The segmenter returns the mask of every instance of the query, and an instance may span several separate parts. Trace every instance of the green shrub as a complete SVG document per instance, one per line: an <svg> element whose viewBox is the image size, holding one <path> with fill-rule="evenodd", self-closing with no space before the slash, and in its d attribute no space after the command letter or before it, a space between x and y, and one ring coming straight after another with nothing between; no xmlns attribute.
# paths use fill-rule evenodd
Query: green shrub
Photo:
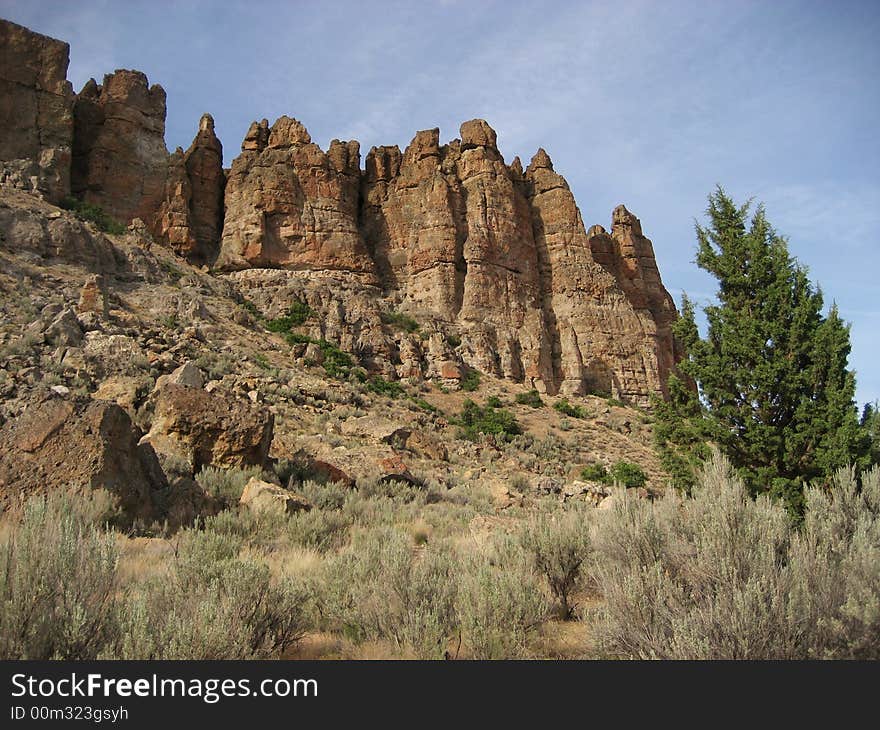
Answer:
<svg viewBox="0 0 880 730"><path fill-rule="evenodd" d="M479 388L481 377L479 371L468 368L459 383L460 390L467 392L474 392Z"/></svg>
<svg viewBox="0 0 880 730"><path fill-rule="evenodd" d="M609 469L607 479L609 483L622 485L627 488L643 487L647 480L647 476L643 470L639 465L630 462L622 461L618 461Z"/></svg>
<svg viewBox="0 0 880 730"><path fill-rule="evenodd" d="M322 365L327 375L334 378L343 379L347 378L354 367L354 362L351 355L343 351L336 345L325 340L321 340L317 343L321 351L323 357L323 361Z"/></svg>
<svg viewBox="0 0 880 730"><path fill-rule="evenodd" d="M480 434L494 435L504 440L521 433L521 428L513 415L507 410L488 407L482 408L469 399L464 402L462 412L454 422L460 426L460 436L469 440L477 440Z"/></svg>
<svg viewBox="0 0 880 730"><path fill-rule="evenodd" d="M202 571L177 571L167 578L148 582L141 590L130 592L119 609L120 641L105 653L106 658L131 659L201 659L261 659L276 658L303 636L306 626L306 591L291 580L273 581L266 566L227 556L210 568Z"/></svg>
<svg viewBox="0 0 880 730"><path fill-rule="evenodd" d="M99 206L68 196L62 200L60 207L70 211L80 220L94 223L98 229L104 232L119 235L125 233L126 229L124 225L113 219Z"/></svg>
<svg viewBox="0 0 880 730"><path fill-rule="evenodd" d="M598 647L605 656L637 658L697 659L737 659L880 658L880 470L863 474L861 491L852 470L837 473L831 490L806 489L807 510L800 530L794 526L782 504L763 496L754 501L727 461L716 452L703 468L691 499L669 489L661 501L650 503L623 492L610 513L597 522L596 551L590 570L603 597L594 614Z"/></svg>
<svg viewBox="0 0 880 730"><path fill-rule="evenodd" d="M604 465L600 463L594 463L588 465L581 470L581 478L586 481L590 481L602 483L608 483L609 481L608 471Z"/></svg>
<svg viewBox="0 0 880 730"><path fill-rule="evenodd" d="M305 547L310 548L322 553L337 549L346 543L351 520L348 516L339 512L313 509L296 513L289 518L287 529L288 535L293 543Z"/></svg>
<svg viewBox="0 0 880 730"><path fill-rule="evenodd" d="M293 303L282 317L271 319L266 322L266 328L270 331L282 334L290 334L292 329L302 325L315 314L308 304L296 298Z"/></svg>
<svg viewBox="0 0 880 730"><path fill-rule="evenodd" d="M456 604L459 623L475 659L510 659L528 657L528 637L546 617L547 606L535 576L520 556L510 555L498 564L479 556L462 566L461 586Z"/></svg>
<svg viewBox="0 0 880 730"><path fill-rule="evenodd" d="M568 512L561 515L540 514L532 518L522 530L519 537L521 545L528 556L534 570L546 579L552 594L559 603L563 618L569 618L574 610L570 599L573 591L579 587L583 574L582 568L591 550L587 515L579 512Z"/></svg>
<svg viewBox="0 0 880 730"><path fill-rule="evenodd" d="M343 484L335 482L323 483L308 479L297 488L297 492L304 497L319 510L341 510L347 498L352 492L351 488Z"/></svg>
<svg viewBox="0 0 880 730"><path fill-rule="evenodd" d="M487 407L492 408L502 408L503 404L500 398L496 396L492 395L487 398L486 403Z"/></svg>
<svg viewBox="0 0 880 730"><path fill-rule="evenodd" d="M420 326L416 320L405 314L394 311L389 312L382 312L380 316L383 323L394 327L398 329L410 333L418 332Z"/></svg>
<svg viewBox="0 0 880 730"><path fill-rule="evenodd" d="M442 415L442 411L424 399L419 397L411 397L411 401L420 409L425 411L429 413L434 413Z"/></svg>
<svg viewBox="0 0 880 730"><path fill-rule="evenodd" d="M529 406L533 408L540 408L544 406L543 400L542 400L538 391L533 389L525 393L521 393L517 394L515 399L517 404Z"/></svg>
<svg viewBox="0 0 880 730"><path fill-rule="evenodd" d="M462 341L460 337L454 334L446 334L446 340L449 346L453 348L456 348L460 346Z"/></svg>
<svg viewBox="0 0 880 730"><path fill-rule="evenodd" d="M558 412L563 415L574 418L583 419L588 418L588 412L581 406L571 404L565 397L555 402L553 407Z"/></svg>
<svg viewBox="0 0 880 730"><path fill-rule="evenodd" d="M447 553L428 548L422 557L414 555L408 537L399 531L383 527L359 534L349 548L325 563L316 590L316 609L323 626L339 631L351 640L357 642L378 638L391 640L400 648L412 650L420 658L442 658L455 625L454 601L456 593L455 566Z"/></svg>
<svg viewBox="0 0 880 730"><path fill-rule="evenodd" d="M260 479L264 476L260 467L252 467L244 469L231 468L226 469L210 466L204 466L194 478L207 494L228 504L238 503L246 484L252 477Z"/></svg>
<svg viewBox="0 0 880 730"><path fill-rule="evenodd" d="M113 614L117 553L113 536L101 532L81 511L78 504L66 498L57 496L49 498L32 498L25 506L22 521L14 527L0 550L0 654L4 659L61 660L96 659L106 643L114 639L116 628Z"/></svg>
<svg viewBox="0 0 880 730"><path fill-rule="evenodd" d="M406 391L403 385L396 381L389 381L380 376L374 376L366 382L366 387L368 391L394 399L405 395Z"/></svg>

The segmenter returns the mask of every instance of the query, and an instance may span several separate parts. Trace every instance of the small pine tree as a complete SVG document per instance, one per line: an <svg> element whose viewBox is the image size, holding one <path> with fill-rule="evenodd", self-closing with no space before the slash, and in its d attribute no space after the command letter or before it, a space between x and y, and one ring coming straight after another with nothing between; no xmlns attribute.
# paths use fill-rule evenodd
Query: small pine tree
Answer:
<svg viewBox="0 0 880 730"><path fill-rule="evenodd" d="M699 336L692 305L685 298L675 332L687 353L669 383L669 401L658 409L657 435L664 461L677 484L686 487L693 482L693 467L705 456L706 442L713 441L730 458L753 494L767 492L784 499L794 513L801 512L803 482L827 477L839 467L863 457L867 445L857 417L854 374L846 368L850 349L849 330L833 305L827 317L822 315L823 293L811 285L806 272L789 253L786 240L774 231L760 205L749 220L750 204L738 206L719 188L709 199L709 226L696 225L698 248L696 263L718 280L717 304L704 308L709 327L705 340Z"/></svg>

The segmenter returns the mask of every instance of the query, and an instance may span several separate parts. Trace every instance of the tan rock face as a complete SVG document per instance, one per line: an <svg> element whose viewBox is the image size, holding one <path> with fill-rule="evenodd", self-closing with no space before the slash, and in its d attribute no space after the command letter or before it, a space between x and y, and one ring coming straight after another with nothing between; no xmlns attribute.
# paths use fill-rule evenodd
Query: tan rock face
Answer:
<svg viewBox="0 0 880 730"><path fill-rule="evenodd" d="M196 263L211 263L229 275L266 316L278 317L297 299L316 313L307 326L310 337L329 340L357 356L363 366L388 378L439 378L453 385L470 368L530 385L546 393L603 393L643 405L663 386L677 354L670 330L677 311L661 282L650 240L643 235L639 220L621 205L614 211L610 235L599 225L586 230L570 189L541 148L525 171L518 157L508 166L498 149L495 131L482 119L462 123L459 138L441 146L439 129L420 130L402 153L396 145L371 148L361 171L359 142L333 140L325 153L299 121L289 117L252 123L227 176L222 167L222 150L210 115L203 115L191 147L168 155L164 145L165 92L139 72L122 70L86 84L74 104L72 191L124 223L141 218L155 239ZM69 119L65 122L67 46L8 23L0 26L6 40L0 80L24 108L42 111L45 97L47 118L29 116L27 134L14 126L0 130L4 171L17 164L11 155L40 159L70 142ZM22 245L45 250L54 233L26 225ZM420 325L419 332L395 326L395 314L413 317ZM319 359L318 347L294 356ZM66 217L52 223L57 229L72 226Z"/></svg>
<svg viewBox="0 0 880 730"><path fill-rule="evenodd" d="M263 409L254 407L249 403L184 385L168 383L159 392L151 427L143 442L151 444L161 457L172 457L187 462L194 472L207 465L227 468L265 465L272 438L274 422L273 416Z"/></svg>
<svg viewBox="0 0 880 730"><path fill-rule="evenodd" d="M333 142L329 152L325 153L311 141L307 131L297 120L282 116L267 133L265 127L254 123L245 140L242 153L234 162L226 185L224 226L218 267L228 269L255 267L279 267L293 270L342 271L362 277L364 281L372 282L374 267L358 228L359 146L357 142Z"/></svg>
<svg viewBox="0 0 880 730"><path fill-rule="evenodd" d="M158 84L149 87L146 75L138 71L119 70L105 76L102 86L90 79L77 96L74 108L75 123L71 187L74 195L101 207L112 217L125 223L139 217L149 224L154 218L164 195L168 155L164 141L166 93Z"/></svg>
<svg viewBox="0 0 880 730"><path fill-rule="evenodd" d="M0 505L4 510L17 508L19 497L70 489L86 492L93 489L106 489L116 501L116 505L126 519L152 520L157 514L154 499L156 491L167 485L155 454L149 446L138 446L139 432L123 409L113 402L49 398L30 406L22 417L8 422L0 430Z"/></svg>
<svg viewBox="0 0 880 730"><path fill-rule="evenodd" d="M70 170L73 139L73 91L66 77L69 59L69 44L33 32L19 25L0 19L0 180L28 190L39 190L52 202L58 202L70 193Z"/></svg>
<svg viewBox="0 0 880 730"><path fill-rule="evenodd" d="M350 207L354 190L345 186L357 176L355 147L335 141L324 156L297 121L282 117L270 130L267 123L252 124L230 178L221 262L227 268L266 267L237 273L238 284L272 317L295 298L310 303L322 328L310 334L338 342L372 369L394 377L461 378L462 364L552 393L604 393L647 406L652 392L661 391L675 355L670 326L677 312L662 285L650 242L642 235L639 221L621 206L615 212L612 236L599 227L586 231L570 189L544 150L539 150L524 173L518 158L508 167L498 150L495 133L483 119L463 123L460 139L441 146L437 129L418 132L403 154L397 147L375 147L368 153L360 180L360 214ZM402 310L428 326L419 337L393 332L382 325L383 309ZM317 245L332 227L345 232L343 249ZM323 192L324 213L317 217L312 208ZM445 334L451 330L462 343L453 348ZM293 270L305 270L310 274L302 279ZM311 169L301 160L315 159Z"/></svg>

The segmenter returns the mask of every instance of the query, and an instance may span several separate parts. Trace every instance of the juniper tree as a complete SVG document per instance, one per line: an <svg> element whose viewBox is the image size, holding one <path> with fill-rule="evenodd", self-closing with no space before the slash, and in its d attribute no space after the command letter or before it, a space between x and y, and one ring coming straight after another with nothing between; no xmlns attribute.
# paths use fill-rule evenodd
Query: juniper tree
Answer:
<svg viewBox="0 0 880 730"><path fill-rule="evenodd" d="M670 400L658 409L658 436L665 463L680 487L692 482L693 468L705 452L707 440L715 443L729 457L754 495L764 491L783 498L792 510L800 512L802 483L831 476L834 469L861 458L867 450L854 401L855 378L846 365L850 350L849 327L840 319L835 305L824 317L822 292L811 284L805 269L789 254L787 243L771 226L761 205L750 215L750 203L738 207L719 187L709 198L708 226L696 225L698 244L696 263L718 280L717 303L705 308L707 337L700 337L693 307L685 298L675 332L687 353L669 382Z"/></svg>

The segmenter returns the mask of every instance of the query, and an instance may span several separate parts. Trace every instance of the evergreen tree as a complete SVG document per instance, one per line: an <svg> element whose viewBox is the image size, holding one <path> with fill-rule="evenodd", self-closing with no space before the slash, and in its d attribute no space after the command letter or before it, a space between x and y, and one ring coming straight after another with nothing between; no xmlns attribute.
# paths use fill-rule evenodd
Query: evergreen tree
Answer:
<svg viewBox="0 0 880 730"><path fill-rule="evenodd" d="M749 220L750 204L738 206L719 188L709 198L709 226L696 225L698 244L696 263L718 280L717 304L705 308L708 325L707 338L700 338L692 305L685 299L675 333L687 353L669 382L670 400L658 409L657 435L664 461L678 484L685 486L692 480L693 467L704 454L706 441L714 442L731 460L754 495L765 491L785 499L792 511L800 512L802 483L830 476L834 469L863 457L867 447L854 402L855 386L854 374L846 368L850 347L848 326L841 320L835 307L824 317L822 292L812 286L805 270L790 256L785 239L775 233L760 205Z"/></svg>

